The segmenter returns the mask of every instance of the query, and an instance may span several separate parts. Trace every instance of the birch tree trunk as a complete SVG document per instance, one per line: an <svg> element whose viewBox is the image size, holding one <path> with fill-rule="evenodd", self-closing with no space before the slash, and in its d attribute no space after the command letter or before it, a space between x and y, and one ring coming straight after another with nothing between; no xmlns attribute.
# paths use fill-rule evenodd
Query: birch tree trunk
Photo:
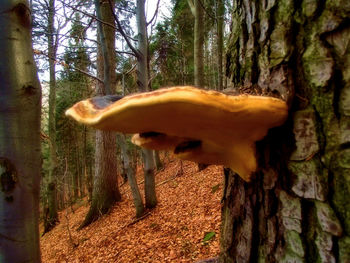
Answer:
<svg viewBox="0 0 350 263"><path fill-rule="evenodd" d="M116 137L114 132L96 130L96 137L95 162L95 173L93 181L92 202L88 214L79 229L83 228L92 222L98 219L99 216L108 212L116 202L121 200L121 196L118 185L117 172ZM100 46L100 51L98 55L98 77L104 79L104 84L98 83L97 87L99 95L110 95L115 87L116 81L115 66L116 68L115 53L115 29L98 21L98 31ZM95 5L97 16L99 19L113 25L115 24L114 17L111 11L108 0L100 2L100 0L95 0Z"/></svg>
<svg viewBox="0 0 350 263"><path fill-rule="evenodd" d="M138 36L137 71L139 91L144 92L148 90L148 83L149 81L147 65L148 63L148 55L147 28L146 24L145 11L145 0L137 0L136 16L137 20ZM142 153L144 166L145 188L145 204L147 208L152 208L156 206L157 202L156 193L155 189L154 164L153 151L148 149L142 149Z"/></svg>
<svg viewBox="0 0 350 263"><path fill-rule="evenodd" d="M290 118L284 126L270 131L267 137L258 144L259 168L252 183L246 183L229 171L225 171L226 185L222 213L221 247L220 262L350 262L350 147L350 26L349 22L350 4L349 0L301 1L284 0L276 1L246 1L234 0L233 5L233 21L227 57L227 72L234 87L245 86L244 92L253 92L253 88L259 92L278 95L287 101L290 106Z"/></svg>
<svg viewBox="0 0 350 263"><path fill-rule="evenodd" d="M31 15L27 1L2 0L0 4L0 95L0 208L0 262L40 262L39 233L38 227L39 209L39 189L41 165L40 125L41 103L41 89L37 76L33 56L31 41Z"/></svg>

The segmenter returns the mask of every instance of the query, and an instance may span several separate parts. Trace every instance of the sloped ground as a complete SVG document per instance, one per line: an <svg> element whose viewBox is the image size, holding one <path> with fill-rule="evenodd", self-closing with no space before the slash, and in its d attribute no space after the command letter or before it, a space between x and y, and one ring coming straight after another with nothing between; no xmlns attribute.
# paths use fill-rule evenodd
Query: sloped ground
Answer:
<svg viewBox="0 0 350 263"><path fill-rule="evenodd" d="M121 189L123 201L115 205L111 212L81 231L76 231L88 210L88 203L76 209L73 214L70 208L60 213L60 224L51 231L42 237L41 242L42 259L43 263L50 262L142 262L194 262L198 260L216 256L219 252L220 206L220 202L222 187L222 167L210 166L199 173L196 164L183 161L183 173L170 180L179 171L180 161L172 160L165 164L165 169L156 175L158 206L154 209L143 219L135 222L135 213L128 184L123 185ZM206 242L202 242L206 232L216 232L215 237ZM137 175L139 183L142 179L142 172L140 168ZM143 193L142 183L140 187Z"/></svg>

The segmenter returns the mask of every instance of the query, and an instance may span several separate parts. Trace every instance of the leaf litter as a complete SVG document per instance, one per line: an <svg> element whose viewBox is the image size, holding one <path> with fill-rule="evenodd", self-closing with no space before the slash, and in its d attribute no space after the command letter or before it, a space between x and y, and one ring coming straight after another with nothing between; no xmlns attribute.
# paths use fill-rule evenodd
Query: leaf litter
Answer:
<svg viewBox="0 0 350 263"><path fill-rule="evenodd" d="M140 220L135 220L135 212L129 187L127 183L120 187L123 200L115 205L109 213L80 231L76 230L82 222L89 208L89 204L86 200L59 213L60 223L51 231L41 238L42 262L94 262L98 263L107 262L133 262L137 263L152 262L195 262L199 260L216 256L219 252L219 241L221 213L220 199L222 194L223 170L221 166L210 166L199 172L196 164L188 161L182 161L183 172L179 172L181 165L181 161L165 158L165 169L156 173L156 190L158 201L157 207L151 210ZM137 182L143 182L143 175L142 166L137 169ZM202 240L208 233L212 236L209 240ZM143 194L143 184L139 184L140 190Z"/></svg>

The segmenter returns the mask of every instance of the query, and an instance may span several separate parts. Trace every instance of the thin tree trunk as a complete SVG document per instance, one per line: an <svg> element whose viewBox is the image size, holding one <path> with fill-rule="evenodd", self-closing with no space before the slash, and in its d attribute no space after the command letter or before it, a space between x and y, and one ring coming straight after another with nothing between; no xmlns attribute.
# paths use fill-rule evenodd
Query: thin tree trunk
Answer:
<svg viewBox="0 0 350 263"><path fill-rule="evenodd" d="M80 175L79 166L80 159L79 156L79 149L78 134L77 130L74 130L73 134L74 134L73 146L74 156L74 171L72 175L73 179L73 196L75 202L79 197L79 173Z"/></svg>
<svg viewBox="0 0 350 263"><path fill-rule="evenodd" d="M162 169L163 168L163 164L162 163L159 155L159 151L155 151L153 152L155 161L156 168L158 171Z"/></svg>
<svg viewBox="0 0 350 263"><path fill-rule="evenodd" d="M31 41L31 33L30 10L27 1L2 0L0 4L0 26L1 30L0 47L0 81L1 85L0 108L0 218L0 262L41 262L40 256L38 223L39 215L39 192L41 165L40 125L41 103L41 90L37 75L33 57Z"/></svg>
<svg viewBox="0 0 350 263"><path fill-rule="evenodd" d="M48 179L47 190L48 205L47 210L47 216L45 217L44 228L44 233L49 231L58 223L57 202L57 175L58 165L57 156L56 133L56 118L55 114L56 102L56 81L55 60L57 47L55 41L55 29L54 25L55 9L55 0L49 0L48 23L48 53L50 58L49 61L49 71L50 79L49 88L50 86L49 95L49 115L48 122L50 153L49 157L50 163Z"/></svg>
<svg viewBox="0 0 350 263"><path fill-rule="evenodd" d="M222 214L221 247L220 262L350 262L350 204L349 200L350 188L350 156L350 75L348 70L350 63L350 29L349 22L350 6L348 0L336 1L302 1L282 0L280 1L234 1L233 12L233 24L227 57L227 72L234 86L245 85L248 92L251 85L261 93L276 94L287 101L290 106L290 118L284 126L271 130L265 139L258 143L259 168L255 180L247 184L231 172L226 170L226 182Z"/></svg>
<svg viewBox="0 0 350 263"><path fill-rule="evenodd" d="M137 63L138 61L137 68L137 73L138 85L139 91L143 92L148 91L148 81L149 81L147 65L148 61L148 50L147 33L145 13L145 0L137 0L137 6L136 10L137 10L136 16L137 20L138 36L138 46Z"/></svg>
<svg viewBox="0 0 350 263"><path fill-rule="evenodd" d="M216 19L217 19L216 23L217 27L217 39L216 37L217 43L217 62L218 82L217 89L220 90L218 91L223 90L223 42L224 38L223 34L224 24L224 18L225 8L224 1L222 0L217 0L217 14Z"/></svg>
<svg viewBox="0 0 350 263"><path fill-rule="evenodd" d="M195 85L199 87L204 87L205 83L204 82L204 11L202 6L199 0L188 0L189 5L192 13L195 19L194 30L194 73Z"/></svg>
<svg viewBox="0 0 350 263"><path fill-rule="evenodd" d="M133 198L134 205L136 210L136 216L137 218L141 217L144 213L144 206L140 192L138 186L135 174L135 170L133 168L131 164L130 155L126 141L126 139L125 135L121 134L122 135L118 135L118 139L122 154L123 158L124 167L126 171L128 183L129 183L131 191Z"/></svg>
<svg viewBox="0 0 350 263"><path fill-rule="evenodd" d="M138 86L140 91L143 92L148 90L148 82L149 80L148 75L147 64L148 56L147 58L148 50L147 33L145 13L145 0L137 0L137 14L138 42L137 66ZM155 207L157 203L155 187L154 168L154 160L152 150L142 149L143 155L144 168L145 184L145 199L147 208L151 208Z"/></svg>
<svg viewBox="0 0 350 263"><path fill-rule="evenodd" d="M154 163L153 152L154 151L147 149L143 149L142 151L144 166L144 175L145 181L144 179L145 199L145 206L148 208L152 208L156 206L157 205L157 201L155 187Z"/></svg>
<svg viewBox="0 0 350 263"><path fill-rule="evenodd" d="M86 194L86 189L88 177L88 173L87 154L87 134L88 132L86 127L84 127L83 132L83 142L82 159L83 171L81 181L81 185L80 189L81 197L82 199Z"/></svg>

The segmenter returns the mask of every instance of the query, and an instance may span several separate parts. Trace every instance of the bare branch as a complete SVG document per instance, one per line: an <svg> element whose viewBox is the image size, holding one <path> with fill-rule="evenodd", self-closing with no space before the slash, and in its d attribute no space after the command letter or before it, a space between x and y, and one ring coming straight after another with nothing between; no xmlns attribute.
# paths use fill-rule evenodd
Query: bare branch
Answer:
<svg viewBox="0 0 350 263"><path fill-rule="evenodd" d="M205 7L202 1L200 0L198 0L202 8L208 16L214 20L215 22L217 20L213 15L209 13L209 12Z"/></svg>
<svg viewBox="0 0 350 263"><path fill-rule="evenodd" d="M124 73L122 74L128 75L129 74L136 68L137 64L134 64L131 69Z"/></svg>
<svg viewBox="0 0 350 263"><path fill-rule="evenodd" d="M156 9L152 18L148 23L147 21L147 26L152 23L158 13L160 0L158 0Z"/></svg>
<svg viewBox="0 0 350 263"><path fill-rule="evenodd" d="M118 30L115 26L109 23L104 21L93 15L91 15L91 14L84 11L78 9L73 6L72 6L68 4L64 4L67 6L78 12L79 12L103 24L111 27L116 30Z"/></svg>
<svg viewBox="0 0 350 263"><path fill-rule="evenodd" d="M132 51L135 55L137 58L139 55L139 53L137 49L133 46L128 37L125 33L123 29L119 20L114 11L114 6L111 0L108 0L109 2L110 7L115 20L118 26L118 32L120 32L123 37L127 43L127 44Z"/></svg>
<svg viewBox="0 0 350 263"><path fill-rule="evenodd" d="M195 0L187 0L188 3L191 11L194 16L195 16L195 11L194 2L193 1Z"/></svg>
<svg viewBox="0 0 350 263"><path fill-rule="evenodd" d="M125 51L116 51L116 53L121 54L125 54L136 57L134 53Z"/></svg>
<svg viewBox="0 0 350 263"><path fill-rule="evenodd" d="M35 49L33 51L35 55L41 55L45 56L50 59L54 61L57 64L59 64L65 68L68 68L73 69L80 72L81 73L102 83L104 83L103 80L81 69L77 68L65 63L64 61L59 61L56 59L51 57L43 51Z"/></svg>

